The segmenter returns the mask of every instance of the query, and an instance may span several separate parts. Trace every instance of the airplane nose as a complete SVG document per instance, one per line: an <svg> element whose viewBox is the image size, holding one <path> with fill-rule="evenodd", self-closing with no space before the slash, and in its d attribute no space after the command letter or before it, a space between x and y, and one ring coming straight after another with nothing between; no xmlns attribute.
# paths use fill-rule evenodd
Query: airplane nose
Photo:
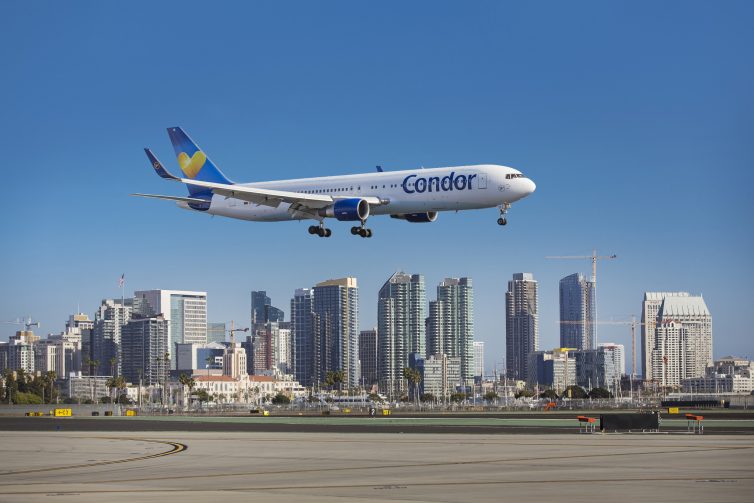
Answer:
<svg viewBox="0 0 754 503"><path fill-rule="evenodd" d="M527 179L528 184L529 186L527 189L527 193L529 194L533 193L536 189L536 185L531 179Z"/></svg>

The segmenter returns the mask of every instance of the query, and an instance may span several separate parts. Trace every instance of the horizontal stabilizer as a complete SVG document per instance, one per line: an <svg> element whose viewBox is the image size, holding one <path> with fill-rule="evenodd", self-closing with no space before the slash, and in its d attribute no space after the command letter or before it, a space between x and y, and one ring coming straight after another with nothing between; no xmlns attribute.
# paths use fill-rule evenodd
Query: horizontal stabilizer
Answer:
<svg viewBox="0 0 754 503"><path fill-rule="evenodd" d="M209 202L205 199L186 197L171 196L165 195L146 194L138 193L132 193L131 196L135 196L167 200L182 202L198 204L206 204Z"/></svg>

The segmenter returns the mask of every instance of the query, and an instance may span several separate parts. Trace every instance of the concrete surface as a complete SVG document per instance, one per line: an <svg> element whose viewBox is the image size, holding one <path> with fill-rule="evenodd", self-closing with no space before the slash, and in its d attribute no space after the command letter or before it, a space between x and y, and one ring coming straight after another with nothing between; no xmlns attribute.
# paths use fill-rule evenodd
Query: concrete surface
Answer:
<svg viewBox="0 0 754 503"><path fill-rule="evenodd" d="M158 501L215 502L223 499L273 502L392 501L484 502L489 501L680 501L750 501L754 490L754 436L655 434L593 435L513 435L445 434L238 432L143 432L95 433L3 431L0 452L0 502L33 501Z"/></svg>

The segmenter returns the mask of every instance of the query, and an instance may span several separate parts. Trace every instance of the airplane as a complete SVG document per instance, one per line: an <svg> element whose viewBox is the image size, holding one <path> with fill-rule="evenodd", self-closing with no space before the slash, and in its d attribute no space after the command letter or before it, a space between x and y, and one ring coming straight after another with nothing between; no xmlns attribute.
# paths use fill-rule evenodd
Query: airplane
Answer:
<svg viewBox="0 0 754 503"><path fill-rule="evenodd" d="M251 221L315 220L319 224L308 227L309 234L330 238L332 231L324 225L327 218L360 223L351 228L351 234L367 238L372 237L372 230L365 227L369 216L386 215L412 223L435 222L439 212L499 207L500 213L497 224L507 225L506 215L512 204L534 192L536 185L519 171L510 167L489 164L396 171L384 171L378 165L376 173L370 173L237 184L226 177L187 134L179 127L167 128L183 177L176 176L167 171L148 147L144 149L153 169L161 178L186 184L188 197L137 193L130 195L174 201L179 207L209 214Z"/></svg>

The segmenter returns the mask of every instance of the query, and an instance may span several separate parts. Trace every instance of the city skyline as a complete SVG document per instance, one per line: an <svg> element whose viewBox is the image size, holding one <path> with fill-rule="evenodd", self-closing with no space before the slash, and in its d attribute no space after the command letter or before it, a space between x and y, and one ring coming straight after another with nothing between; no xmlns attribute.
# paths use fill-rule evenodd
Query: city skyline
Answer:
<svg viewBox="0 0 754 503"><path fill-rule="evenodd" d="M466 7L437 3L402 5L365 5L247 5L206 11L202 38L183 40L184 48L167 58L163 49L175 43L164 22L190 26L195 9L152 4L147 17L139 6L85 5L39 7L11 2L0 7L9 25L1 34L8 77L0 83L4 114L0 132L5 142L6 192L0 203L0 229L8 244L0 249L0 321L30 315L43 324L37 333L57 332L79 304L90 315L103 298L121 298L117 280L124 272L129 291L169 288L209 292L208 320L247 319L250 290L264 290L282 307L295 289L332 277L358 276L361 286L360 329L376 326L378 286L396 270L420 272L430 286L447 277L472 277L475 291L475 339L486 342L486 368L502 362L505 336L504 299L507 279L519 271L533 272L539 283L540 349L558 346L558 279L575 272L588 275L589 263L545 261L547 255L618 254L618 259L599 264L598 319L639 317L643 292L682 291L703 295L715 322L714 356L754 356L746 312L754 266L749 257L754 238L744 222L754 209L748 190L754 180L751 146L754 70L743 54L753 44L751 3L650 3L529 6L494 3ZM163 129L175 125L185 127L230 178L248 181L354 172L494 162L520 169L537 181L537 193L512 207L505 228L496 225L497 211L442 212L435 223L415 224L384 218L369 221L376 234L371 240L353 239L342 222L329 240L311 240L305 222L273 225L202 218L164 202L136 200L127 194L162 190L141 149L151 145L171 170L177 168ZM630 346L628 327L600 326L598 338ZM175 79L197 64L204 68L193 79ZM0 340L6 340L19 327L2 324ZM112 31L113 19L130 29Z"/></svg>
<svg viewBox="0 0 754 503"><path fill-rule="evenodd" d="M473 340L485 343L485 347L496 347L501 344L502 352L492 354L485 348L485 359L484 364L487 375L491 375L495 372L501 372L508 367L505 362L506 346L506 329L505 312L506 306L504 301L502 306L503 312L502 341L482 339L476 334ZM630 350L631 344L631 339L627 316L623 316L619 319L627 324L621 328L610 330L610 326L602 327L601 338L599 342L608 341L621 344ZM40 327L33 327L35 335L39 337L43 337L47 335L55 335L64 331L69 321L70 317L79 314L84 314L88 316L92 313L82 308L79 312L72 312L67 315L65 320L60 323L56 328L44 329ZM241 317L237 317L219 321L208 314L206 319L207 330L210 331L210 326L220 324L228 325L231 321L235 322L237 327L251 327L252 326L250 317L254 314L249 312L247 303L246 310L246 321ZM641 312L641 306L637 318L636 341L637 362L636 375L642 375L642 346L641 321L640 316ZM560 340L560 336L559 332L561 323L555 321L555 328L552 335L552 344L548 344L546 340L543 344L541 335L537 336L539 340L538 345L540 351L547 351L554 348L563 347ZM369 322L364 321L361 314L365 308L363 300L359 300L359 324L358 331L371 330ZM728 356L748 357L740 352L719 352L716 343L713 347L714 352L712 356L716 359ZM115 299L104 297L101 301L102 304L94 309L92 320L96 319L105 302L114 302L120 305L122 299L120 297ZM373 292L364 288L361 279L356 275L345 275L358 279L360 285L359 292L359 297L370 296ZM207 314L212 310L212 292L206 292L206 304ZM129 307L138 294L144 293L139 290L134 290L134 296L125 296L124 300ZM288 295L291 301L295 300L300 292L310 291L310 288L296 288L293 295ZM431 296L424 298L424 306L427 318L429 318L429 305L432 300ZM290 310L279 309L275 308L276 313L281 313L286 318L290 318L292 314ZM525 276L537 284L536 290L539 291L541 285L539 281L531 278L528 273L524 273ZM404 271L396 271L390 275L391 279L394 275L412 276ZM176 292L176 290L161 288L153 288L154 291ZM375 304L379 304L379 294L380 288L376 288L375 300ZM473 308L475 309L473 321L476 326L478 314L477 308ZM631 373L630 362L626 364L626 371ZM333 281L333 279L321 279L318 283ZM541 301L537 301L537 310L541 311ZM441 280L437 281L439 285L449 278L445 277ZM514 273L513 277L522 277L522 273ZM474 303L476 305L480 301L475 294ZM717 327L714 331L715 340L717 343ZM616 334L613 337L605 335L605 333ZM110 359L104 356L100 358L104 361ZM9 337L15 334L16 330L15 327ZM421 273L414 273L418 276L424 277ZM5 342L5 339L0 338L0 342ZM561 287L559 282L556 291ZM22 325L18 324L18 331ZM226 335L226 342L230 337ZM474 280L475 288L476 290L476 280ZM20 319L19 323L26 320ZM375 327L380 323L375 322ZM541 331L541 326L539 322L540 329L537 331ZM248 299L248 289L246 293ZM35 317L33 321L38 321ZM175 355L171 355L172 360ZM204 295L205 291L200 293ZM96 329L96 320L94 323ZM13 327L13 324L7 326ZM430 356L428 352L426 356ZM644 292L643 297L647 292Z"/></svg>

